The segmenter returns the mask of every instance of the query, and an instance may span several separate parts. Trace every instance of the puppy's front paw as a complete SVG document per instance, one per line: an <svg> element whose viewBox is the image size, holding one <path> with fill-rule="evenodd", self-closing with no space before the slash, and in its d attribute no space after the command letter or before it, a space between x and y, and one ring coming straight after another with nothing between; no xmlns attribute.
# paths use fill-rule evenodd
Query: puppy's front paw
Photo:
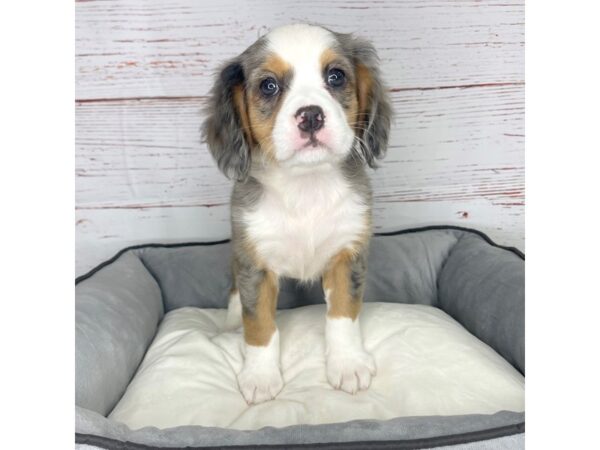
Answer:
<svg viewBox="0 0 600 450"><path fill-rule="evenodd" d="M376 373L376 367L373 357L369 354L363 351L351 352L353 353L344 354L337 352L330 354L327 358L327 377L330 384L335 388L349 393L354 394L359 390L366 390L370 385L371 379Z"/></svg>
<svg viewBox="0 0 600 450"><path fill-rule="evenodd" d="M283 379L279 368L275 365L264 367L244 367L238 376L238 381L240 390L244 398L248 404L255 404L274 399L283 387Z"/></svg>

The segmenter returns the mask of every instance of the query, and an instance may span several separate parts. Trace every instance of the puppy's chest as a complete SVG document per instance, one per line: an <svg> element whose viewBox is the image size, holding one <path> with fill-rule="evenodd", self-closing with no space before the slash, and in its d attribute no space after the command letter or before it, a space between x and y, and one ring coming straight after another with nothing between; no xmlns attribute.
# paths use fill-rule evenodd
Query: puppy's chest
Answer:
<svg viewBox="0 0 600 450"><path fill-rule="evenodd" d="M329 260L342 249L351 247L358 241L363 239L369 225L369 209L362 198L343 184L334 181L322 182L316 179L301 185L290 185L280 189L265 189L262 197L254 208L245 214L246 232L253 243L260 259L273 271L279 275L305 280L313 280L319 277Z"/></svg>

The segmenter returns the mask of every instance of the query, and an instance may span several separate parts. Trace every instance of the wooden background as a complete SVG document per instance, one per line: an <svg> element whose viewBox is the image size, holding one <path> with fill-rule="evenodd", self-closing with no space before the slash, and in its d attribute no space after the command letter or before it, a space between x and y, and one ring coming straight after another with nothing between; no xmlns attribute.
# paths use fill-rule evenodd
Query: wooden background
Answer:
<svg viewBox="0 0 600 450"><path fill-rule="evenodd" d="M349 0L304 1L278 0L254 1L209 0L81 0L76 3L76 270L79 275L125 246L138 243L212 240L229 237L228 206L230 184L217 170L205 146L199 140L200 111L215 69L224 59L237 55L267 30L278 25L296 22L315 22L341 32L355 32L372 40L379 52L396 113L388 156L380 169L372 174L375 193L374 220L376 231L388 231L419 225L448 223L478 228L502 244L524 247L524 1Z"/></svg>

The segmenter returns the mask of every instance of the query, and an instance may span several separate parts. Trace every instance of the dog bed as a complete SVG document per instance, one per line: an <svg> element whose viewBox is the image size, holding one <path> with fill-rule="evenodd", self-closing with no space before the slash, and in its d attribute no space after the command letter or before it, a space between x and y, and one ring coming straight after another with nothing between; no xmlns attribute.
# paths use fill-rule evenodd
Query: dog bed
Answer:
<svg viewBox="0 0 600 450"><path fill-rule="evenodd" d="M325 377L323 332L325 313L320 285L298 285L292 280L282 280L277 321L281 332L282 364L285 387L275 400L248 407L237 389L235 374L241 367L241 331L222 331L230 282L229 264L230 246L228 242L163 245L153 244L128 248L76 281L76 443L82 448L146 448L217 447L253 448L264 444L276 448L428 448L454 446L461 448L471 442L485 441L489 448L522 448L524 425L524 256L517 249L501 247L475 230L447 226L422 228L377 235L371 241L368 276L361 325L366 347L374 356L379 370L370 388L353 396L329 387Z"/></svg>

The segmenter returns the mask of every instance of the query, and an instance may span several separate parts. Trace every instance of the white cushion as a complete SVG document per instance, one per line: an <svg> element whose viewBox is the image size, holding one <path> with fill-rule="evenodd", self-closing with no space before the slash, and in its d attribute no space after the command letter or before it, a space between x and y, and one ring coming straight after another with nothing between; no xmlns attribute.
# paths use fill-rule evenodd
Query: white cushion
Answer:
<svg viewBox="0 0 600 450"><path fill-rule="evenodd" d="M473 336L443 311L430 306L384 303L365 303L360 318L365 347L375 357L377 373L369 389L353 395L333 389L326 380L324 352L325 305L315 305L289 310L278 311L277 319L281 341L281 365L285 386L274 401L248 406L239 392L236 377L243 364L241 329L234 332L220 332L227 311L186 307L172 311L165 316L155 338L128 389L109 417L135 429L147 426L165 428L183 425L201 425L250 430L268 426L281 427L296 424L313 424L342 422L357 419L388 419L401 416L487 414L503 410L524 411L524 377L493 350Z"/></svg>

